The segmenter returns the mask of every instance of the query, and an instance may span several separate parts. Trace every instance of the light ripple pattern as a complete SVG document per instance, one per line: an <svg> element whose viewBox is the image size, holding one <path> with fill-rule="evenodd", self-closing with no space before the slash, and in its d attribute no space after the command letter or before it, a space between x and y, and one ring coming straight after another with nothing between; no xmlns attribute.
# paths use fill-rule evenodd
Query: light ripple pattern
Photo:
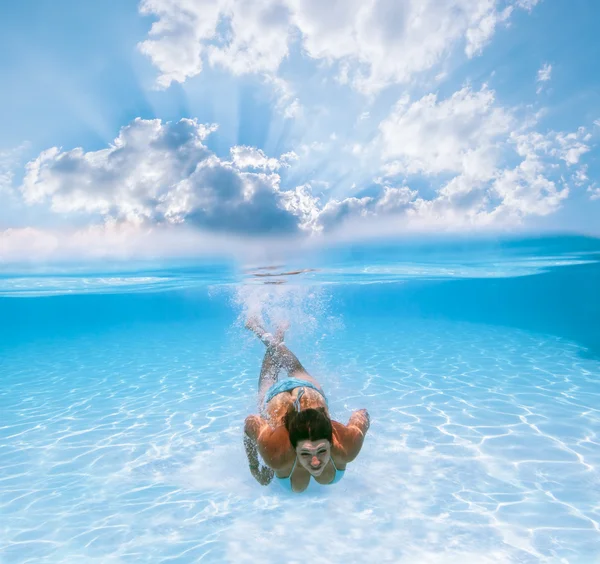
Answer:
<svg viewBox="0 0 600 564"><path fill-rule="evenodd" d="M262 488L249 474L241 441L244 416L255 411L255 394L262 349L239 330L206 321L121 327L92 336L47 339L13 346L0 353L2 370L0 446L0 560L7 564L111 563L274 562L309 560L314 562L525 563L588 563L600 560L600 367L598 361L581 356L579 345L560 339L497 326L445 321L384 322L367 326L349 318L345 328L319 341L318 351L304 342L288 343L325 386L334 418L345 422L353 409L367 407L373 423L361 455L348 468L343 481L329 488L314 484L302 495L285 492L274 483Z"/></svg>

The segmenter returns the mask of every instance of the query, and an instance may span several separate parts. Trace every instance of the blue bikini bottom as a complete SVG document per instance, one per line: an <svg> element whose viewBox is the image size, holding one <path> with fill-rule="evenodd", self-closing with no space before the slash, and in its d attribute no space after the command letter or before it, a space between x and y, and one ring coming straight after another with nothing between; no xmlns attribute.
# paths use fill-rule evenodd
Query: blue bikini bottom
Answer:
<svg viewBox="0 0 600 564"><path fill-rule="evenodd" d="M328 404L327 399L321 388L309 381L292 377L285 378L277 382L270 387L265 394L264 401L265 405L274 397L280 393L288 392L298 387L308 387L316 390L323 396L327 406Z"/></svg>

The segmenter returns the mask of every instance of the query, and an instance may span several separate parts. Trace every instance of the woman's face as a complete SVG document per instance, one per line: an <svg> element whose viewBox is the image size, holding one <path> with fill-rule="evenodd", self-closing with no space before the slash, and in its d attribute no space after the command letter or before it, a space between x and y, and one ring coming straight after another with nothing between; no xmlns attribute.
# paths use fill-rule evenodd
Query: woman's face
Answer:
<svg viewBox="0 0 600 564"><path fill-rule="evenodd" d="M319 476L327 465L331 456L331 445L327 439L322 439L315 441L305 440L299 441L296 447L297 458L301 465L314 476Z"/></svg>

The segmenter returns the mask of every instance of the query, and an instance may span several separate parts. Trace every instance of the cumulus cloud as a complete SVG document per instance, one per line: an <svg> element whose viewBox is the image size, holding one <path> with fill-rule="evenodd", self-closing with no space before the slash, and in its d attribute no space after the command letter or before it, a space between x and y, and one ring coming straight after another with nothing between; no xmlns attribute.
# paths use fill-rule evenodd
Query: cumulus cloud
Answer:
<svg viewBox="0 0 600 564"><path fill-rule="evenodd" d="M588 143L591 139L591 134L583 127L579 127L576 132L567 133L551 131L544 135L537 132L530 132L526 134L512 134L511 139L515 143L518 154L522 156L527 156L533 153L542 154L562 160L569 166L578 164L582 155L590 151L591 147Z"/></svg>
<svg viewBox="0 0 600 564"><path fill-rule="evenodd" d="M550 131L543 134L533 130L535 120L519 118L516 109L504 108L496 103L494 92L484 86L477 92L467 85L444 100L431 93L412 103L408 97L402 97L379 126L379 136L367 152L370 159L376 154L381 155L381 171L384 178L400 178L412 175L424 175L439 186L433 198L416 197L407 211L407 216L451 221L472 226L515 224L532 215L547 215L557 210L568 196L570 188L559 178L562 166L571 167L578 164L582 156L589 151L591 135L582 127L571 133ZM574 173L571 177L575 185L581 185L583 177Z"/></svg>
<svg viewBox="0 0 600 564"><path fill-rule="evenodd" d="M282 161L266 157L262 151L247 147L233 147L231 161L220 160L202 142L217 126L199 124L195 120L183 119L176 123L163 123L159 120L143 120L138 118L123 129L109 148L88 153L80 148L65 152L55 147L45 151L27 165L21 191L26 204L49 202L53 211L63 213L80 212L137 223L191 223L208 229L229 232L293 232L297 227L297 221L280 203L282 198L279 187L280 176L273 172L285 164L290 154ZM262 172L247 172L247 168L258 169Z"/></svg>
<svg viewBox="0 0 600 564"><path fill-rule="evenodd" d="M353 198L321 204L308 184L283 191L278 170L287 168L299 157L290 151L277 158L267 156L262 150L247 146L232 147L230 161L219 158L204 145L205 138L217 128L213 125L205 125L189 119L164 123L159 120L144 120L138 118L121 130L118 136L110 146L102 150L86 152L81 148L65 151L55 147L46 150L26 165L26 173L20 189L25 204L47 204L52 211L65 215L76 214L79 219L86 214L90 223L138 226L141 230L157 226L178 225L197 228L209 233L240 234L258 237L273 234L290 235L332 230L347 217L397 212L410 198L408 190L386 188L378 198L365 198L356 206ZM14 241L14 232L6 232L5 241ZM29 237L29 231L19 235Z"/></svg>
<svg viewBox="0 0 600 564"><path fill-rule="evenodd" d="M343 230L348 225L362 222L390 216L399 217L410 208L411 203L414 202L417 192L407 187L395 187L385 186L378 195L359 198L349 197L341 200L331 199L319 208L317 199L310 198L304 190L300 194L306 198L303 210L303 218L302 227L313 232L331 232L339 229Z"/></svg>
<svg viewBox="0 0 600 564"><path fill-rule="evenodd" d="M558 209L570 193L571 186L580 187L588 183L586 164L581 159L591 148L591 134L583 127L573 132L535 131L535 120L526 119L514 108L502 108L491 89L466 86L444 99L432 93L413 101L403 96L379 125L374 140L346 148L355 168L366 180L350 175L334 193L328 182L310 178L315 171L296 166L299 156L294 150L275 157L254 146L232 146L228 158L217 157L204 143L218 126L184 118L178 122L136 119L121 129L116 139L105 149L87 152L81 148L66 150L54 147L42 152L27 164L20 192L25 204L45 205L62 216L67 226L69 216L74 218L72 225L90 225L68 237L51 232L5 231L1 235L3 249L28 246L37 236L41 250L69 247L68 240L79 240L83 250L96 235L117 248L139 248L161 236L169 240L222 237L262 245L274 237L298 240L325 233L329 239L377 234L447 229L496 228L518 225L527 217L548 215ZM306 154L335 153L341 146L333 137L325 144L297 146L302 159L307 160ZM589 187L590 198L598 197L597 188ZM296 183L303 173L303 184Z"/></svg>
<svg viewBox="0 0 600 564"><path fill-rule="evenodd" d="M466 173L474 177L489 176L489 172L495 165L498 141L509 132L515 121L510 113L494 104L494 93L485 87L476 93L469 87L465 87L448 98L439 102L436 94L429 94L411 104L407 96L398 101L390 114L379 126L383 148L383 158L387 161L385 168L388 174L407 173L439 174L443 172Z"/></svg>
<svg viewBox="0 0 600 564"><path fill-rule="evenodd" d="M583 165L576 170L572 177L573 181L576 186L583 186L589 179L589 178L587 173L588 169L587 165Z"/></svg>
<svg viewBox="0 0 600 564"><path fill-rule="evenodd" d="M590 147L587 143L591 140L591 135L581 126L577 131L569 134L559 133L556 136L556 141L558 145L553 151L553 155L558 155L560 159L565 161L569 166L579 163L581 156L590 151Z"/></svg>
<svg viewBox="0 0 600 564"><path fill-rule="evenodd" d="M252 235L271 233L294 233L298 228L298 219L281 205L282 198L279 183L280 177L276 174L254 173L240 172L235 166L212 157L199 164L192 175L175 186L166 197L159 209L168 221L190 223L214 231L241 233Z"/></svg>
<svg viewBox="0 0 600 564"><path fill-rule="evenodd" d="M493 190L501 199L501 203L491 214L503 216L505 214L521 218L527 215L547 215L555 211L569 194L569 187L558 188L554 180L548 179L545 175L545 167L536 153L530 153L516 168L503 170L493 184Z"/></svg>
<svg viewBox="0 0 600 564"><path fill-rule="evenodd" d="M192 173L198 162L208 157L209 152L202 142L215 127L202 125L193 120L184 119L176 123L163 124L160 120L143 120L138 118L123 129L110 147L94 152L86 152L81 148L63 151L56 147L43 151L38 157L27 164L26 172L21 189L25 202L29 204L49 202L53 211L64 213L75 212L86 212L125 218L132 221L155 218L158 208L171 188Z"/></svg>
<svg viewBox="0 0 600 564"><path fill-rule="evenodd" d="M232 160L234 165L241 169L250 168L275 171L280 168L282 164L278 159L267 157L262 150L248 146L236 146L231 149Z"/></svg>
<svg viewBox="0 0 600 564"><path fill-rule="evenodd" d="M150 38L138 45L140 51L149 57L160 72L156 82L159 88L166 88L173 82L183 82L189 77L199 74L203 69L204 42L214 39L223 7L216 0L195 0L175 3L167 0L142 0L139 5L140 14L157 16L158 20L153 23L149 33Z"/></svg>
<svg viewBox="0 0 600 564"><path fill-rule="evenodd" d="M96 236L109 247L137 249L147 246L160 247L159 239L170 240L176 249L186 241L213 241L221 237L247 242L320 235L358 237L365 233L516 226L531 216L545 216L557 210L575 189L600 199L600 189L589 181L587 161L594 144L587 128L566 131L542 130L529 105L503 106L490 86L467 84L451 94L423 93L421 86L448 72L447 57L459 51L472 58L482 51L500 25L506 25L517 10L532 10L539 0L334 0L324 3L308 0L140 0L139 12L155 19L147 38L137 46L158 69L157 88L166 88L200 74L207 65L239 76L251 73L273 89L273 105L285 118L305 117L295 123L277 123L269 129L267 146L286 146L285 154L268 154L261 148L238 144L218 156L208 149L206 140L218 127L188 119L172 122L138 119L123 127L114 141L99 151L50 147L28 163L20 188L14 190L15 152L0 152L0 196L18 194L24 205L46 206L66 225L85 227L59 232L28 229L0 231L0 250L35 248L41 253L67 248L90 249ZM291 70L315 84L331 87L311 108ZM553 66L545 62L535 76L538 93L551 83ZM405 92L420 93L400 96L398 87L366 100L356 92L373 96L391 84L402 84ZM339 108L326 96L341 92ZM331 80L348 85L354 92L347 91ZM352 115L340 115L351 107Z"/></svg>
<svg viewBox="0 0 600 564"><path fill-rule="evenodd" d="M341 82L347 81L358 90L367 93L377 92L389 84L407 82L417 73L430 69L438 63L458 44L462 43L468 56L478 53L492 35L497 21L506 17L498 12L495 0L464 0L445 2L434 0L398 2L394 0L378 0L370 3L358 2L330 2L325 9L317 2L295 2L294 21L301 34L303 47L311 58L339 64Z"/></svg>
<svg viewBox="0 0 600 564"><path fill-rule="evenodd" d="M497 25L507 20L515 7L531 9L536 0L515 0L507 6L497 0L376 0L367 3L356 0L337 0L325 3L314 0L264 0L258 3L247 0L210 0L174 2L170 0L141 0L140 13L157 17L149 33L149 38L138 45L141 51L150 58L159 71L157 86L164 89L174 82L181 82L202 72L204 62L225 68L234 74L259 73L275 76L294 45L298 44L306 57L335 66L338 78L365 93L377 92L389 84L407 82L417 73L430 69L443 60L457 45L462 45L467 56L471 57L480 52L493 35Z"/></svg>

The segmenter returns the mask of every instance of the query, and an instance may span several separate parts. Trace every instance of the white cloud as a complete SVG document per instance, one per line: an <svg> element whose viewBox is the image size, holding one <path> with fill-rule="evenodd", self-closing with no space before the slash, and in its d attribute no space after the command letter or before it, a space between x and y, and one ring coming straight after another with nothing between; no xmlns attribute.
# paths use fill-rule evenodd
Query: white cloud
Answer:
<svg viewBox="0 0 600 564"><path fill-rule="evenodd" d="M147 40L139 44L140 51L149 57L160 72L157 82L157 87L166 88L173 82L181 82L202 72L204 58L214 65L224 66L234 74L259 73L274 73L288 53L288 45L290 38L290 17L288 8L282 3L272 0L257 2L249 0L184 0L176 3L171 0L141 0L139 9L142 14L158 16L158 20L152 26Z"/></svg>
<svg viewBox="0 0 600 564"><path fill-rule="evenodd" d="M224 44L207 46L208 57L212 65L220 65L236 75L251 73L276 73L283 59L288 55L291 30L291 15L289 7L283 2L271 0L238 0L233 2L221 2L221 16L227 18L228 22L227 38Z"/></svg>
<svg viewBox="0 0 600 564"><path fill-rule="evenodd" d="M495 0L464 0L440 2L436 0L414 0L403 2L392 0L379 0L367 3L357 1L343 2L339 1L327 3L326 7L316 1L304 2L294 1L295 24L300 31L305 52L312 58L340 64L340 81L349 83L359 90L368 93L377 92L388 84L409 81L414 74L432 68L459 43L466 42L465 50L469 56L480 50L493 32L494 25L489 23L498 17Z"/></svg>
<svg viewBox="0 0 600 564"><path fill-rule="evenodd" d="M63 213L86 213L134 223L190 223L209 229L230 232L295 231L298 221L280 205L279 176L273 172L283 164L265 155L261 150L247 147L233 147L231 162L219 160L202 142L216 127L199 124L194 120L184 119L176 123L163 123L159 120L143 120L138 118L122 130L110 148L86 153L80 148L64 152L55 147L41 153L39 157L29 163L21 190L27 204L49 202L53 211ZM267 172L243 172L247 168L261 169ZM284 163L294 156L287 154Z"/></svg>
<svg viewBox="0 0 600 564"><path fill-rule="evenodd" d="M403 96L381 123L373 141L337 143L333 137L326 142L303 143L276 158L252 146L232 146L229 159L216 157L204 143L216 127L185 118L176 123L137 119L122 129L112 144L98 151L47 149L28 164L20 191L26 204L47 204L51 210L91 226L70 237L87 243L95 236L106 239L97 252L106 252L106 247L139 248L161 236L175 240L174 230L208 238L244 239L244 245L280 238L300 240L326 233L329 241L337 237L358 238L369 233L500 228L518 225L531 216L546 216L559 208L570 193L564 177L577 187L587 182L587 166L580 160L591 148L591 135L584 127L572 132L535 132L536 123L523 109L501 107L492 90L466 86L444 99L432 93L415 101ZM353 174L329 178L323 173L337 169L328 162L337 154L352 161ZM30 244L36 233L2 233L5 254L7 247ZM42 232L40 247L72 248L66 236ZM316 157L327 165L323 172L313 165ZM591 198L597 198L597 188L588 188Z"/></svg>
<svg viewBox="0 0 600 564"><path fill-rule="evenodd" d="M517 9L532 10L539 0L334 0L322 4L314 0L140 0L140 12L156 19L147 39L138 45L158 69L157 87L164 88L202 73L203 65L215 66L237 76L253 73L273 89L273 104L285 118L306 117L301 123L278 123L269 132L269 146L296 144L284 155L269 155L257 147L233 145L228 156L216 157L204 142L217 127L186 119L176 123L138 119L122 129L115 141L100 151L51 147L29 163L19 192L25 204L43 205L79 225L87 221L92 225L76 233L87 244L95 234L112 246L145 234L192 228L208 237L220 233L261 237L273 234L294 236L345 231L353 236L370 230L443 229L515 225L534 215L549 215L558 209L576 186L598 200L600 189L589 182L586 155L593 149L592 136L585 127L572 131L540 130L530 106L502 107L490 87L466 85L448 96L437 93L401 97L382 120L392 89L368 103L354 92L342 92L339 111L329 94L345 90L336 85L319 101L326 109L300 105L303 84L294 83L292 66L302 57L300 77L326 88L334 78L365 94L374 94L391 84L413 85L417 79L446 75L450 55L462 50L470 58L481 52L498 27L507 23ZM41 249L68 246L67 238L53 232L8 230L0 234L3 246L28 245L37 237ZM0 196L12 193L15 160L12 152L0 152ZM551 84L553 66L545 62L536 73L537 92ZM336 122L348 106L354 111Z"/></svg>
<svg viewBox="0 0 600 564"><path fill-rule="evenodd" d="M28 228L0 230L0 261L7 263L58 259L96 259L115 258L119 259L194 256L205 254L230 255L249 261L252 256L262 256L267 252L283 252L292 246L297 249L318 242L312 237L301 237L294 231L280 233L275 239L270 231L274 223L267 217L267 223L260 221L266 215L260 207L250 207L251 214L238 213L236 221L247 219L241 229L226 234L221 231L228 218L220 215L216 219L218 223L186 221L180 223L166 222L159 224L148 222L135 222L107 217L99 223L79 228L65 227L58 229ZM312 194L311 185L302 185L293 190L281 193L281 205L288 219L294 222L305 235L323 232L328 233L327 242L333 242L347 226L356 236L356 220L362 218L368 231L369 220L380 222L382 212L390 212L388 217L393 218L393 213L404 209L415 193L405 188L386 188L379 197L363 198L357 206L354 198L331 202L322 209L320 200ZM176 211L175 201L171 210ZM365 227L358 227L365 233Z"/></svg>
<svg viewBox="0 0 600 564"><path fill-rule="evenodd" d="M313 0L205 0L199 1L141 0L140 13L159 17L150 30L149 38L138 46L149 57L160 72L157 82L158 87L167 88L173 81L181 82L202 72L203 60L227 69L234 74L258 73L276 75L282 62L288 57L292 45L299 43L303 53L310 58L337 66L336 73L340 81L349 83L364 93L375 93L391 83L408 82L417 73L431 69L459 45L464 45L465 52L469 58L480 52L493 34L497 25L507 20L512 12L512 5L499 9L499 0L375 0L365 3L358 0L336 0L324 3ZM534 5L534 1L517 0L513 5L529 9Z"/></svg>
<svg viewBox="0 0 600 564"><path fill-rule="evenodd" d="M530 155L514 169L507 169L503 171L493 185L494 192L502 199L501 203L492 213L496 215L508 214L520 218L529 215L547 215L555 211L569 194L568 187L558 188L555 182L544 176L545 168L536 156Z"/></svg>
<svg viewBox="0 0 600 564"><path fill-rule="evenodd" d="M224 67L235 75L254 73L263 75L267 83L271 84L277 97L277 106L286 118L293 118L301 113L301 106L290 84L275 74L288 52L288 44L290 40L289 10L280 2L268 0L259 3L248 0L184 0L176 3L171 0L141 0L139 7L140 13L159 17L151 28L148 39L138 44L139 51L149 57L160 73L156 80L156 88L167 88L174 82L184 83L186 79L201 74L205 60L214 66ZM224 20L229 24L222 28Z"/></svg>
<svg viewBox="0 0 600 564"><path fill-rule="evenodd" d="M588 168L586 164L577 169L573 177L573 182L578 186L583 186L589 179L587 172Z"/></svg>
<svg viewBox="0 0 600 564"><path fill-rule="evenodd" d="M80 148L64 152L55 146L43 152L26 166L26 173L21 189L25 202L29 204L50 201L52 210L60 213L79 212L98 213L104 215L113 215L131 220L141 220L155 217L157 207L173 185L190 175L199 161L207 157L209 152L202 142L216 127L198 124L195 120L183 119L177 123L162 124L160 120L143 120L138 118L123 129L109 148L93 152L85 152Z"/></svg>
<svg viewBox="0 0 600 564"><path fill-rule="evenodd" d="M549 176L561 168L556 159L564 161L568 167L578 163L582 155L591 149L581 141L589 141L590 137L584 128L579 128L576 132L568 133L551 131L544 135L537 132L531 132L511 135L511 141L515 143L516 152L525 159L515 168L504 170L494 183L493 189L502 199L502 204L493 212L498 215L508 212L523 217L527 215L548 215L560 207L569 194L569 187L563 182L561 186ZM586 167L580 167L574 178L574 185L580 185L586 177Z"/></svg>
<svg viewBox="0 0 600 564"><path fill-rule="evenodd" d="M382 155L380 169L385 178L423 174L431 179L432 186L439 185L434 198L416 198L406 213L413 219L437 219L441 223L454 222L456 226L468 224L472 226L514 224L531 215L547 215L557 210L568 196L570 187L559 181L562 166L575 166L589 149L590 134L583 127L572 133L551 131L544 134L534 131L535 121L518 115L517 109L505 109L496 103L494 93L484 86L479 92L467 87L440 101L434 93L411 103L407 96L399 100L388 117L381 122L379 137L367 153L370 159L375 154ZM576 185L582 181L581 174L571 178Z"/></svg>
<svg viewBox="0 0 600 564"><path fill-rule="evenodd" d="M582 126L576 132L568 133L551 131L543 135L535 131L511 134L511 142L515 144L516 153L525 159L515 168L503 170L494 183L493 190L503 200L493 213L498 216L507 213L521 217L529 215L547 215L557 210L568 196L570 191L568 185L563 181L559 184L551 176L558 177L557 172L561 171L557 159L565 162L567 167L577 164L583 154L591 149L583 141L590 141L590 136ZM586 178L586 166L581 166L572 180L575 185L581 185Z"/></svg>
<svg viewBox="0 0 600 564"><path fill-rule="evenodd" d="M584 127L580 127L576 132L569 133L552 131L544 135L536 132L531 132L527 134L519 135L514 134L511 136L516 145L516 149L519 155L524 156L530 155L533 152L540 154L544 154L561 160L565 162L568 167L579 163L581 156L590 151L591 147L587 143L591 140L591 136Z"/></svg>
<svg viewBox="0 0 600 564"><path fill-rule="evenodd" d="M537 81L540 82L545 82L550 80L551 78L552 69L552 65L548 63L545 63L538 71L537 77Z"/></svg>
<svg viewBox="0 0 600 564"><path fill-rule="evenodd" d="M283 164L277 159L267 157L262 150L248 146L236 146L230 149L232 157L233 164L240 169L251 168L274 171L279 169Z"/></svg>
<svg viewBox="0 0 600 564"><path fill-rule="evenodd" d="M240 172L237 168L213 156L199 163L195 171L186 179L179 183L171 189L157 209L167 221L191 224L213 231L228 233L243 233L249 236L266 234L293 233L298 229L298 218L285 209L279 186L279 175L273 174Z"/></svg>
<svg viewBox="0 0 600 564"><path fill-rule="evenodd" d="M538 70L537 77L537 81L539 85L536 91L537 94L541 93L544 87L544 83L549 81L551 78L552 68L552 64L546 63Z"/></svg>
<svg viewBox="0 0 600 564"><path fill-rule="evenodd" d="M315 197L312 192L312 188L310 184L306 184L297 187L293 190L287 191L282 193L283 202L283 206L292 214L299 217L299 225L302 230L310 232L315 224L317 223L320 211L320 202L319 198Z"/></svg>
<svg viewBox="0 0 600 564"><path fill-rule="evenodd" d="M55 147L45 151L26 165L26 175L20 188L25 204L48 204L52 211L62 214L76 214L80 221L83 214L87 214L89 223L128 225L142 230L158 226L180 225L196 228L208 233L239 234L257 237L273 234L293 235L301 232L332 231L347 218L399 212L415 194L407 189L384 188L380 196L363 199L357 207L353 198L322 203L313 195L309 184L286 191L280 188L281 177L275 171L285 168L299 157L291 151L276 159L253 147L236 146L231 149L231 161L222 160L208 150L203 141L217 126L199 124L194 120L184 119L176 123L137 119L123 129L108 148L87 153L81 148L65 151Z"/></svg>
<svg viewBox="0 0 600 564"><path fill-rule="evenodd" d="M495 169L498 140L505 137L515 121L510 113L494 104L494 93L485 87L474 93L470 87L465 87L448 98L439 102L435 94L430 94L412 103L405 97L398 101L391 113L380 125L383 157L386 161L384 169L388 174L408 174L421 173L429 175L445 172L466 173L473 177L489 177Z"/></svg>
<svg viewBox="0 0 600 564"><path fill-rule="evenodd" d="M489 5L480 2L479 6L480 14L480 18L474 18L474 23L466 32L467 43L465 51L468 57L472 57L481 52L483 48L494 34L497 25L506 21L510 16L512 12L512 5L498 13L495 9L490 10Z"/></svg>
<svg viewBox="0 0 600 564"><path fill-rule="evenodd" d="M290 151L281 155L279 160L287 166L290 166L290 163L299 159L299 157L294 151Z"/></svg>
<svg viewBox="0 0 600 564"><path fill-rule="evenodd" d="M367 197L359 198L351 197L340 200L330 200L323 207L310 226L315 232L323 231L328 232L343 228L349 224L355 224L357 220L372 220L389 216L399 216L408 210L416 198L417 192L405 186L399 187L385 186L380 194L375 197Z"/></svg>
<svg viewBox="0 0 600 564"><path fill-rule="evenodd" d="M139 5L140 14L157 16L158 20L153 23L147 40L139 44L140 51L149 57L160 72L157 81L158 88L166 88L173 82L184 82L187 78L197 75L202 71L205 42L214 38L222 9L220 2L213 0L186 0L175 3L169 0L142 0Z"/></svg>
<svg viewBox="0 0 600 564"><path fill-rule="evenodd" d="M590 146L586 144L591 138L590 134L586 132L585 128L580 127L577 131L569 134L559 133L556 136L556 140L558 145L553 154L556 154L570 166L578 163L582 155L590 151Z"/></svg>

